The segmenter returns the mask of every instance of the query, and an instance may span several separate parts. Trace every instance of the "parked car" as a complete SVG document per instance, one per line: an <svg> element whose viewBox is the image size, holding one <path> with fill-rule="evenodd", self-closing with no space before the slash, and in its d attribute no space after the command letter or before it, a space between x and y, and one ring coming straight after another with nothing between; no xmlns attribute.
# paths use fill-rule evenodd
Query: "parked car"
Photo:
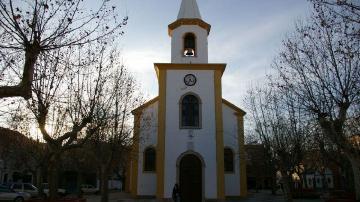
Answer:
<svg viewBox="0 0 360 202"><path fill-rule="evenodd" d="M17 192L13 190L6 186L0 185L0 201L18 202L23 202L31 198L31 195L27 193L21 192Z"/></svg>
<svg viewBox="0 0 360 202"><path fill-rule="evenodd" d="M42 184L43 188L43 191L47 198L48 196L49 198L49 187L48 183L44 183ZM58 191L57 192L59 196L65 196L67 193L65 189L58 188Z"/></svg>
<svg viewBox="0 0 360 202"><path fill-rule="evenodd" d="M356 202L355 195L356 194L351 193L341 190L336 190L331 192L323 194L322 198L323 198L325 202Z"/></svg>
<svg viewBox="0 0 360 202"><path fill-rule="evenodd" d="M94 194L99 192L99 189L95 187L92 185L87 184L83 184L79 187L81 188L81 192L87 194Z"/></svg>
<svg viewBox="0 0 360 202"><path fill-rule="evenodd" d="M38 193L38 188L33 185L29 183L12 183L14 184L10 184L9 188L17 192L25 192L30 194L32 198L33 197L37 197L39 192Z"/></svg>

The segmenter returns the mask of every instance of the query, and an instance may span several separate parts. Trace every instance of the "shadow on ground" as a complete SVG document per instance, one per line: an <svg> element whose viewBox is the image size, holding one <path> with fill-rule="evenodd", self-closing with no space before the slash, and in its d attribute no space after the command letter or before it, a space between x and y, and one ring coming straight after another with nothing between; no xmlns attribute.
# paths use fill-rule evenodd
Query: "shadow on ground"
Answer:
<svg viewBox="0 0 360 202"><path fill-rule="evenodd" d="M275 196L271 194L271 191L265 190L260 191L257 193L254 191L252 191L250 189L248 197L246 199L236 200L226 200L226 202L285 202L282 195L280 194L275 195ZM130 195L126 193L120 192L113 192L115 193L110 193L109 198L109 202L157 202L157 200L155 199L132 199ZM88 195L84 196L87 200L87 202L100 202L100 196L98 195ZM294 202L321 202L321 200L319 199L311 200L299 199L295 199Z"/></svg>

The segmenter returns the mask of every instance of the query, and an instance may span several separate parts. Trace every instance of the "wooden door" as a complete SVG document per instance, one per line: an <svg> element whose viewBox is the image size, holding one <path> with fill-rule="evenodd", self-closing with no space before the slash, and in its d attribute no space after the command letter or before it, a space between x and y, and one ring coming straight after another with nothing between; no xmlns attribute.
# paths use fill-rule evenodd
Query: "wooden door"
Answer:
<svg viewBox="0 0 360 202"><path fill-rule="evenodd" d="M202 165L200 160L197 156L190 154L185 156L181 159L180 166L180 192L181 202L202 202Z"/></svg>

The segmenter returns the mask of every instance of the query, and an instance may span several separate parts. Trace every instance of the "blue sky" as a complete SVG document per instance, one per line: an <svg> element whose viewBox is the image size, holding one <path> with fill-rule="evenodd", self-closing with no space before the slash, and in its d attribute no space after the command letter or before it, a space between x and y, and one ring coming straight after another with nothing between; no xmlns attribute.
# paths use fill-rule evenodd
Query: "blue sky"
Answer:
<svg viewBox="0 0 360 202"><path fill-rule="evenodd" d="M223 97L243 108L243 100L249 87L265 80L266 73L270 71L270 65L281 48L281 42L284 37L293 30L295 21L306 18L310 14L311 6L306 0L197 0L203 20L213 25L209 37L209 63L228 63L227 68L223 77ZM116 0L117 6L121 13L129 15L129 22L125 29L125 35L120 38L120 47L125 65L133 72L142 86L142 90L148 98L156 97L158 89L156 76L153 66L154 62L170 62L170 38L167 34L167 25L176 20L180 6L181 0Z"/></svg>

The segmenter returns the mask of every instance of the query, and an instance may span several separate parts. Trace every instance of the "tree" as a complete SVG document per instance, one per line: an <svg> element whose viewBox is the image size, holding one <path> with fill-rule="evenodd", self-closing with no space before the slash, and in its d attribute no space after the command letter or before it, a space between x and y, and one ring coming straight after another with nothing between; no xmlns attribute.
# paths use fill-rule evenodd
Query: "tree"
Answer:
<svg viewBox="0 0 360 202"><path fill-rule="evenodd" d="M306 118L300 109L298 104L291 94L282 94L278 91L268 88L260 88L250 90L247 100L254 126L254 130L258 135L266 151L266 155L269 159L269 163L278 169L281 173L282 178L281 180L286 196L286 201L292 201L292 174L297 173L300 177L301 166L307 146L309 135L310 127ZM274 169L273 172L274 176L277 171Z"/></svg>
<svg viewBox="0 0 360 202"><path fill-rule="evenodd" d="M55 198L57 193L57 169L62 155L65 151L80 147L86 143L95 132L105 125L107 120L104 118L106 115L105 110L111 107L111 92L107 91L107 87L111 86L110 79L113 72L113 61L117 58L114 58L109 47L99 44L96 47L90 44L80 47L75 51L71 49L64 51L54 51L49 53L53 54L45 57L41 57L36 65L35 74L36 79L33 83L33 95L27 105L32 112L35 118L43 139L46 143L47 169L51 200Z"/></svg>
<svg viewBox="0 0 360 202"><path fill-rule="evenodd" d="M340 8L334 8L335 4L330 1L313 1L315 5L315 11L310 21L306 24L298 24L295 33L287 38L283 44L283 49L274 65L277 76L277 81L273 83L284 93L290 92L295 95L297 99L301 100L301 108L314 118L324 134L332 143L336 145L343 154L352 164L357 199L360 200L360 150L358 145L354 144L353 137L359 133L354 131L353 123L360 116L359 111L360 105L360 72L359 61L360 53L359 49L360 45L359 35L353 33L357 33L359 25L357 21L359 12L355 8L359 7L355 2L349 3L342 1ZM354 8L347 9L351 4ZM352 12L346 12L341 9L345 9ZM339 15L344 17L339 19Z"/></svg>
<svg viewBox="0 0 360 202"><path fill-rule="evenodd" d="M100 176L100 184L101 202L109 202L108 193L108 183L109 177L115 169L121 167L123 170L126 166L127 160L130 153L133 130L131 124L131 110L141 104L142 100L141 96L138 92L136 83L134 79L124 66L117 62L115 59L113 65L115 70L108 87L108 91L109 97L105 98L110 100L108 108L103 108L102 113L105 115L98 118L103 120L106 124L99 129L91 138L89 144L89 150L91 151L98 166L98 172ZM114 58L118 58L115 52Z"/></svg>
<svg viewBox="0 0 360 202"><path fill-rule="evenodd" d="M331 10L332 13L338 17L342 19L339 20L350 21L351 21L358 24L360 23L360 6L357 2L349 0L310 0L316 8L324 8ZM353 29L355 30L349 30L348 34L354 34L354 36L359 35L359 27L355 28Z"/></svg>
<svg viewBox="0 0 360 202"><path fill-rule="evenodd" d="M20 1L12 0L0 1L0 80L3 80L0 85L0 98L13 97L19 96L29 100L32 94L31 88L34 78L35 65L39 58L45 56L52 51L72 48L99 41L106 42L112 41L114 37L123 34L120 28L127 23L127 17L119 21L115 10L115 6L111 6L108 0L99 1L98 9L91 10L87 4L91 1L75 0L26 0Z"/></svg>

